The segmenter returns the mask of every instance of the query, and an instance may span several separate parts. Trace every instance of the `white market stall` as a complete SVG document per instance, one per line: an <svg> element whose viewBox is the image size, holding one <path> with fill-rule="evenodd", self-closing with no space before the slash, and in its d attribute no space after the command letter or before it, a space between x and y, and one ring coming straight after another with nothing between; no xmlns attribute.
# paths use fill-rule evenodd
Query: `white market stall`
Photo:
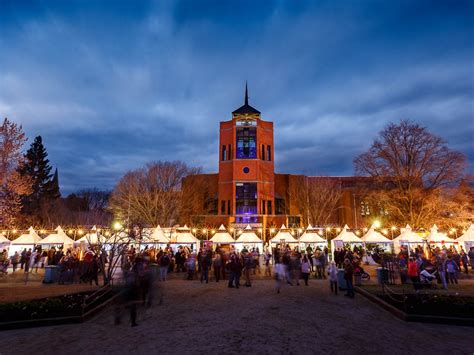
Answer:
<svg viewBox="0 0 474 355"><path fill-rule="evenodd" d="M33 228L34 227L30 227L27 234L25 234L21 235L10 243L9 254L9 255L13 255L17 250L20 254L23 249L31 249L33 250L36 244L41 241L41 237L37 234Z"/></svg>
<svg viewBox="0 0 474 355"><path fill-rule="evenodd" d="M412 228L407 224L406 227L401 229L401 234L397 237L393 239L393 244L395 253L399 253L402 246L408 247L409 249L413 249L418 246L423 246L424 242L424 239L416 233L412 231Z"/></svg>
<svg viewBox="0 0 474 355"><path fill-rule="evenodd" d="M374 225L372 225L365 235L361 237L362 242L363 242L366 249L367 251L367 245L376 245L380 247L385 251L391 251L393 247L393 241L389 239L379 232L376 231Z"/></svg>
<svg viewBox="0 0 474 355"><path fill-rule="evenodd" d="M331 240L331 252L334 256L334 252L338 249L340 249L345 248L348 244L353 250L353 246L356 244L362 245L362 242L360 238L356 236L353 232L349 231L349 228L347 224L346 224L341 231L338 236Z"/></svg>
<svg viewBox="0 0 474 355"><path fill-rule="evenodd" d="M447 236L447 234L438 231L438 227L435 225L433 225L427 238L427 242L428 242L430 246L441 247L446 246L448 247L454 244L455 242L454 240Z"/></svg>
<svg viewBox="0 0 474 355"><path fill-rule="evenodd" d="M228 233L225 227L221 223L221 225L217 231L214 235L210 240L214 244L220 245L225 244L233 244L235 241L232 236Z"/></svg>
<svg viewBox="0 0 474 355"><path fill-rule="evenodd" d="M141 242L141 246L153 246L158 249L165 249L170 242L170 238L166 236L162 228L161 228L159 224L156 228L150 228L144 229L143 234L143 238Z"/></svg>
<svg viewBox="0 0 474 355"><path fill-rule="evenodd" d="M455 240L457 241L461 247L462 245L466 253L470 250L471 247L474 247L474 224L471 224L469 228L462 236Z"/></svg>
<svg viewBox="0 0 474 355"><path fill-rule="evenodd" d="M249 224L247 226L240 235L235 242L235 248L237 251L241 251L243 249L252 250L253 248L258 249L260 253L263 251L263 242L252 230Z"/></svg>
<svg viewBox="0 0 474 355"><path fill-rule="evenodd" d="M91 230L93 231L89 233L88 233L73 243L76 245L87 245L87 246L91 245L95 245L102 244L106 241L105 237L98 234L96 226L93 226Z"/></svg>
<svg viewBox="0 0 474 355"><path fill-rule="evenodd" d="M11 241L2 234L0 234L0 248L1 250L6 249L8 249L10 245Z"/></svg>
<svg viewBox="0 0 474 355"><path fill-rule="evenodd" d="M290 244L294 247L298 242L286 227L285 225L282 225L279 231L270 241L270 247L274 247L279 244L282 245L282 244L286 246Z"/></svg>
<svg viewBox="0 0 474 355"><path fill-rule="evenodd" d="M191 248L190 250L197 253L200 248L200 240L194 236L189 228L185 225L184 227L179 227L175 229L172 233L171 240L169 244L175 253L180 246Z"/></svg>
<svg viewBox="0 0 474 355"><path fill-rule="evenodd" d="M319 247L322 250L328 246L328 244L327 240L323 238L318 234L316 229L314 229L310 224L305 231L301 236L298 241L300 246L300 250L305 250L309 247L311 247L313 251L314 250Z"/></svg>
<svg viewBox="0 0 474 355"><path fill-rule="evenodd" d="M58 226L55 230L56 233L53 233L49 235L37 243L37 244L42 246L44 248L48 249L54 247L61 247L65 249L72 247L74 243L73 239L69 238L60 226Z"/></svg>

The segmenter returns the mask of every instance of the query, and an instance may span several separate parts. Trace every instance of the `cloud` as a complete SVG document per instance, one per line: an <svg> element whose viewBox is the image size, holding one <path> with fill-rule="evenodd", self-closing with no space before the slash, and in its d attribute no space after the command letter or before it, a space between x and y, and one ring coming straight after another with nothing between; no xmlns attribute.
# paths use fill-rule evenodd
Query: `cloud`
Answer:
<svg viewBox="0 0 474 355"><path fill-rule="evenodd" d="M230 5L225 2L164 2L144 1L132 6L125 2L118 3L70 1L67 5L32 1L28 7L7 1L0 10L4 36L0 37L0 69L0 114L22 124L29 136L43 135L52 162L59 167L63 193L89 187L111 188L126 171L137 168L152 160L183 160L189 164L202 166L207 172L218 171L218 122L230 119L232 111L242 104L244 81L249 80L250 103L261 111L264 119L275 121L275 161L278 172L335 175L353 174L352 158L368 148L377 134L388 122L407 117L421 123L467 155L473 170L474 96L473 70L472 2L459 2L454 6L422 2L415 6L410 2L354 4L326 2L240 2Z"/></svg>

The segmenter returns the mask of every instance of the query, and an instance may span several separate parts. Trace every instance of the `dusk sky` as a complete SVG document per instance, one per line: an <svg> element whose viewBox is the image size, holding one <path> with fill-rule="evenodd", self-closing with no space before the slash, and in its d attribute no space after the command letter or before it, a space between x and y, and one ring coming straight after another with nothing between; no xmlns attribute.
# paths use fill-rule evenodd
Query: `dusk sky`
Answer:
<svg viewBox="0 0 474 355"><path fill-rule="evenodd" d="M53 166L59 168L62 195L84 188L111 189L124 173L154 160L182 160L193 166L202 166L205 172L217 172L219 121L230 120L232 111L243 104L245 80L249 86L250 104L262 112L262 118L275 123L275 159L277 172L317 175L350 175L354 173L353 158L366 150L386 124L406 118L419 122L448 141L450 146L467 154L472 172L474 158L474 1L136 1L28 1L0 0L0 114L22 125L29 138L26 149L36 135L42 135Z"/></svg>

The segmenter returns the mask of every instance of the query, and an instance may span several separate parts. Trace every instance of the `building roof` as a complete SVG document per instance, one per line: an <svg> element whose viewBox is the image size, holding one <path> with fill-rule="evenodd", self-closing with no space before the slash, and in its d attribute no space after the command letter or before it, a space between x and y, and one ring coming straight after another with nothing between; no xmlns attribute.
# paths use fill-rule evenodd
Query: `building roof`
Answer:
<svg viewBox="0 0 474 355"><path fill-rule="evenodd" d="M248 104L248 93L247 84L246 82L245 94L244 105L232 112L234 114L260 114L260 111L259 111L253 107Z"/></svg>

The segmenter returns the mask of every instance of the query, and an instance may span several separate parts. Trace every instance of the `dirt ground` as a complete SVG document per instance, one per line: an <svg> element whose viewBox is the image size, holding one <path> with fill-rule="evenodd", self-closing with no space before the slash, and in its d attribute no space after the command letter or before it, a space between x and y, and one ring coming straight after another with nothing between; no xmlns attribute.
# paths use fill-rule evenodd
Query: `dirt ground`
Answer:
<svg viewBox="0 0 474 355"><path fill-rule="evenodd" d="M148 309L140 308L138 312L138 327L131 327L126 313L120 326L113 326L113 309L109 308L85 324L67 325L0 332L1 354L66 353L112 353L116 354L135 353L270 353L387 354L411 354L420 353L439 354L448 352L452 354L472 354L474 350L472 335L473 328L455 326L402 322L359 295L351 300L340 293L337 297L329 293L327 281L311 280L309 287L286 285L278 295L271 280L256 280L250 288L229 289L225 282L202 284L198 281L190 281L174 278L164 283L162 305L156 305Z"/></svg>

